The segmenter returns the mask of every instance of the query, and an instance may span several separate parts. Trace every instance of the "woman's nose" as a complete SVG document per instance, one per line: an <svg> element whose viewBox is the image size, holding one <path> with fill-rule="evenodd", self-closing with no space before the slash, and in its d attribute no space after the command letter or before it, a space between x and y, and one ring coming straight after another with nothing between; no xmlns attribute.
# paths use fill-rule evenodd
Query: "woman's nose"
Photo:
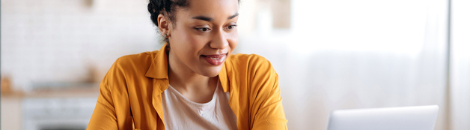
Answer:
<svg viewBox="0 0 470 130"><path fill-rule="evenodd" d="M210 44L210 47L216 49L223 49L227 47L228 47L229 44L227 39L225 35L227 34L222 30L218 30L220 31L215 32L214 36Z"/></svg>

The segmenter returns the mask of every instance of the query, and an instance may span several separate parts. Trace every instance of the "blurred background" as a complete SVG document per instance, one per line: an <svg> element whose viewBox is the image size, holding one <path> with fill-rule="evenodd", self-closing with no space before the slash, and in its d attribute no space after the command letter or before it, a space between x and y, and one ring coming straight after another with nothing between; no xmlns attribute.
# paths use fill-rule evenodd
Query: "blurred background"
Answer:
<svg viewBox="0 0 470 130"><path fill-rule="evenodd" d="M256 53L269 59L279 75L284 107L289 128L295 130L325 130L331 110L344 109L409 106L438 104L440 108L435 130L470 130L470 31L470 1L466 0L395 0L241 0L239 11L240 15L238 25L240 38L235 53ZM151 21L147 9L148 0L1 0L1 130L56 130L60 129L75 130L85 129L93 111L98 95L98 85L114 61L121 56L159 49L162 45L162 40Z"/></svg>

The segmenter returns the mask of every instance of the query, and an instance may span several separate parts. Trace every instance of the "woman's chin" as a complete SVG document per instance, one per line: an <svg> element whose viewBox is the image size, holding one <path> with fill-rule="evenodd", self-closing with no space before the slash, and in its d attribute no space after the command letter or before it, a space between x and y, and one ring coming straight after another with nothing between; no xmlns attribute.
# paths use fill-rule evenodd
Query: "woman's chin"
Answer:
<svg viewBox="0 0 470 130"><path fill-rule="evenodd" d="M205 67L201 69L200 74L208 77L213 77L218 76L222 68L223 64L222 65L216 66Z"/></svg>

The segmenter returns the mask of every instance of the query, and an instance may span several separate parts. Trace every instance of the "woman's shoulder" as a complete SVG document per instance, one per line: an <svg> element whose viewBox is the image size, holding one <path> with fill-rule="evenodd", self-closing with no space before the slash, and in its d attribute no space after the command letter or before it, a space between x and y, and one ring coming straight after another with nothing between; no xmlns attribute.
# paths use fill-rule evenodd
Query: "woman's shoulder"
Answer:
<svg viewBox="0 0 470 130"><path fill-rule="evenodd" d="M267 101L273 101L280 100L278 93L281 91L278 84L278 75L274 69L271 63L265 58L261 56L254 54L238 54L230 57L228 61L227 68L233 68L228 70L227 70L229 81L232 82L230 86L231 90L239 90L237 91L231 91L236 95L235 99L239 99L239 102L244 104L252 102L252 104L244 107L256 107L261 108L255 110L260 110L267 105L262 103L270 103Z"/></svg>
<svg viewBox="0 0 470 130"><path fill-rule="evenodd" d="M269 79L273 78L277 78L277 74L272 65L267 59L259 55L255 54L237 54L229 57L226 67L229 68L228 73L230 73L237 79L239 79L235 81L244 82L265 82L263 81ZM242 79L250 79L253 81L242 81Z"/></svg>
<svg viewBox="0 0 470 130"><path fill-rule="evenodd" d="M115 63L124 65L129 64L150 64L152 59L156 56L153 56L159 51L157 50L153 51L151 51L143 52L135 54L131 54L122 56L117 59Z"/></svg>
<svg viewBox="0 0 470 130"><path fill-rule="evenodd" d="M263 64L267 63L270 64L268 60L265 58L259 55L255 54L242 54L238 53L240 54L235 54L230 56L229 59L229 60L231 63L242 64Z"/></svg>
<svg viewBox="0 0 470 130"><path fill-rule="evenodd" d="M112 77L130 75L145 75L146 72L152 63L153 59L158 51L147 51L149 52L145 52L134 54L126 55L122 56L117 59L116 60L111 67L108 72L107 75Z"/></svg>
<svg viewBox="0 0 470 130"><path fill-rule="evenodd" d="M270 62L265 58L259 55L255 54L234 54L236 55L231 55L228 60L230 65L234 67L231 68L238 69L248 69L249 72L249 70L258 69L262 69L267 70L272 69L272 66Z"/></svg>
<svg viewBox="0 0 470 130"><path fill-rule="evenodd" d="M155 54L159 51L157 50L155 51L151 51L134 54L126 55L120 57L115 61L114 65L118 66L122 68L135 67L150 66L151 62L152 64L152 60L155 56Z"/></svg>

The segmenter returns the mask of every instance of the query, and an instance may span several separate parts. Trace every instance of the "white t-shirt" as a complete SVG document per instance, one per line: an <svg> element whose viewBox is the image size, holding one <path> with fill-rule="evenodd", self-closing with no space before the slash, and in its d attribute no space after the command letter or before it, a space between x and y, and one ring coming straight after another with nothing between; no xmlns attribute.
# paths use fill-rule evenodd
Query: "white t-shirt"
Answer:
<svg viewBox="0 0 470 130"><path fill-rule="evenodd" d="M218 129L227 130L237 129L236 117L230 107L228 102L230 93L228 92L224 93L223 90L219 84L217 84L215 91L213 95L212 100L206 103L198 103L191 101L186 98L180 93L170 85L168 89L164 91L162 96L163 106L164 122L166 130L198 130L207 129L214 130Z"/></svg>

